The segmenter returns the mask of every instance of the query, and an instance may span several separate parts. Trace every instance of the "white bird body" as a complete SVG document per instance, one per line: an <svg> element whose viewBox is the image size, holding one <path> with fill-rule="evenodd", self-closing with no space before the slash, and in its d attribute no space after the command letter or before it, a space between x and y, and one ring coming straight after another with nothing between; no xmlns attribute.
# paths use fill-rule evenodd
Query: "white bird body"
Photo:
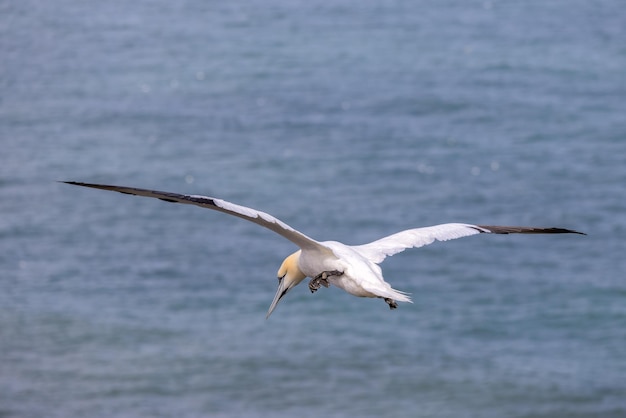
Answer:
<svg viewBox="0 0 626 418"><path fill-rule="evenodd" d="M344 273L339 276L329 276L328 281L332 284L355 296L364 297L379 297L392 299L405 302L411 301L408 296L392 288L384 279L381 267L358 251L358 247L350 246L334 241L326 241L319 244L326 246L333 252L334 256L320 258L317 254L303 251L300 257L300 266L303 272L309 277L314 277L321 271L339 271Z"/></svg>
<svg viewBox="0 0 626 418"><path fill-rule="evenodd" d="M415 248L430 244L437 240L444 241L482 233L508 234L513 233L535 234L540 233L582 233L564 228L547 228L475 225L459 223L449 223L427 227L406 230L363 245L351 246L335 241L319 242L301 233L269 214L219 199L198 195L189 195L126 187L73 182L64 182L70 184L159 199L167 201L194 205L218 211L242 218L272 230L297 245L300 249L286 258L281 265L278 272L279 286L266 317L272 313L277 304L286 293L307 277L312 278L309 287L313 293L322 285L326 287L331 284L342 289L348 293L358 297L383 298L393 310L396 306L396 301L411 302L410 297L405 293L392 288L390 284L385 281L379 264L387 257L410 248Z"/></svg>

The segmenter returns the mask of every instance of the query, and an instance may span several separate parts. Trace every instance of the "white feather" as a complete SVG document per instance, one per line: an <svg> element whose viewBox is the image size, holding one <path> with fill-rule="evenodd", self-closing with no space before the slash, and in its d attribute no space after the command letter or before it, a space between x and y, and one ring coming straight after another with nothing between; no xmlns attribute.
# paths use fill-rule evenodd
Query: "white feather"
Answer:
<svg viewBox="0 0 626 418"><path fill-rule="evenodd" d="M366 244L353 247L365 257L375 263L381 263L387 256L391 256L410 248L416 248L431 244L436 241L445 241L473 235L489 231L475 225L456 223L447 223L434 226L405 230Z"/></svg>

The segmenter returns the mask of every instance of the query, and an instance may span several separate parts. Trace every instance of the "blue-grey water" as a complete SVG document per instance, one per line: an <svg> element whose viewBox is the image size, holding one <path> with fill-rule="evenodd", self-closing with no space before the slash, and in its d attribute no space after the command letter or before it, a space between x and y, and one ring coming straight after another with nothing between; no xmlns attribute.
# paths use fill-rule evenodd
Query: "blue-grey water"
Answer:
<svg viewBox="0 0 626 418"><path fill-rule="evenodd" d="M623 0L473 1L262 1L10 1L0 2L0 417L626 417L626 23ZM403 229L453 221L566 227L588 232L588 236L476 236L405 252L384 261L385 278L396 288L411 293L415 303L391 312L381 300L355 298L333 287L311 295L305 284L288 294L268 321L264 316L276 289L276 269L294 245L257 226L216 212L61 184L57 180L89 181L212 195L267 211L314 238L360 244Z"/></svg>

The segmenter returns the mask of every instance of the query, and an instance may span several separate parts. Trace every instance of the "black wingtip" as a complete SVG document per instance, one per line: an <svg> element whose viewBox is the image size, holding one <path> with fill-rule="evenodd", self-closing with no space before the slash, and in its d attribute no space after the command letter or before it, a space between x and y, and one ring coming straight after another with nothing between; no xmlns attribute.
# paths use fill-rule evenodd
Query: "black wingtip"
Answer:
<svg viewBox="0 0 626 418"><path fill-rule="evenodd" d="M566 229L562 230L565 231L562 233L572 233L582 235L587 235L587 233L582 232L574 230Z"/></svg>
<svg viewBox="0 0 626 418"><path fill-rule="evenodd" d="M583 235L587 235L586 233L574 230L564 228L552 227L542 228L544 227L531 227L509 226L499 226L481 225L477 225L477 227L485 231L480 231L482 232L487 231L491 233L500 234L517 234L515 233L524 234L559 234L570 233Z"/></svg>
<svg viewBox="0 0 626 418"><path fill-rule="evenodd" d="M117 186L113 186L101 184L89 183L73 181L60 181L58 182L62 183L79 186L95 188L100 188L104 189L113 187Z"/></svg>
<svg viewBox="0 0 626 418"><path fill-rule="evenodd" d="M562 228L545 228L548 230L544 233L559 233L557 234L566 233L570 233L583 235L587 235L586 233L574 230Z"/></svg>
<svg viewBox="0 0 626 418"><path fill-rule="evenodd" d="M59 181L62 183L73 185L90 188L112 191L116 191L120 193L127 194L134 194L120 190L116 190L121 187L110 185L90 183L71 181ZM123 189L125 188L120 188Z"/></svg>
<svg viewBox="0 0 626 418"><path fill-rule="evenodd" d="M68 181L61 180L56 182L67 184L80 186L84 186L89 187L93 185L86 183L83 182L69 181Z"/></svg>

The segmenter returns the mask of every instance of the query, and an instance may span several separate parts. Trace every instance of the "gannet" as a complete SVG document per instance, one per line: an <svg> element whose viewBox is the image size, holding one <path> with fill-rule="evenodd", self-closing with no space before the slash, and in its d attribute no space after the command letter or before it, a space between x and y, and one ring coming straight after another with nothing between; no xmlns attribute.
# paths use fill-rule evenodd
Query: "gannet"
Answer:
<svg viewBox="0 0 626 418"><path fill-rule="evenodd" d="M307 236L267 213L212 197L197 195L189 195L137 188L68 181L63 181L68 184L118 192L125 194L156 198L164 201L194 205L232 215L255 223L271 230L297 245L299 249L284 259L278 271L278 288L267 313L266 318L270 316L281 299L293 288L309 276L309 290L314 293L322 286L327 287L331 284L355 296L384 299L391 309L397 308L397 302L411 302L409 294L392 288L384 279L379 264L386 258L410 248L417 248L439 241L445 241L483 233L504 234L518 233L525 234L555 234L566 233L585 234L574 230L552 227L547 228L537 227L499 226L477 225L462 223L450 223L405 230L364 245L348 245L335 241L317 241Z"/></svg>

